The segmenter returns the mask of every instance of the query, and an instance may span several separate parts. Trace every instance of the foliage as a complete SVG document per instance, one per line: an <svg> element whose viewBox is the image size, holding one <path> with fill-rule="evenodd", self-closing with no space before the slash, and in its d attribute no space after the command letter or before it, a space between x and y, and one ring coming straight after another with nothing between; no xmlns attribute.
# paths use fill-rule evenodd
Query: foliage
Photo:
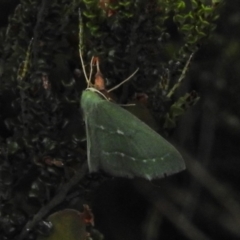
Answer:
<svg viewBox="0 0 240 240"><path fill-rule="evenodd" d="M0 93L1 105L0 126L1 130L0 141L1 147L0 151L1 217L1 231L5 239L17 239L23 227L38 210L52 199L63 185L68 182L85 159L83 126L79 109L79 97L84 87L84 82L78 54L78 7L82 10L83 24L83 45L85 63L89 63L92 56L98 56L101 60L101 68L106 78L113 85L119 82L130 74L139 66L140 70L132 82L133 87L125 84L122 92L121 101L127 101L134 90L143 91L148 94L148 106L156 118L157 122L164 121L166 115L173 110L174 98L167 95L176 82L177 78L190 54L194 53L214 29L214 22L218 15L216 9L217 4L206 4L202 1L176 1L172 0L159 1L155 0L117 1L86 0L80 1L55 0L51 1L22 0L9 20L9 25L1 29L0 36L1 47L0 52ZM84 179L79 186L74 188L89 190L88 180ZM61 204L67 206L71 201L71 196ZM82 200L86 197L84 191L80 191ZM176 119L174 114L174 118L170 119L175 125ZM36 231L32 231L29 236L35 236Z"/></svg>
<svg viewBox="0 0 240 240"><path fill-rule="evenodd" d="M48 225L51 224L52 226L51 232L52 233L47 236L40 236L36 239L38 240L56 240L60 239L77 240L85 240L88 236L88 234L86 230L86 226L91 223L92 224L94 223L93 218L91 212L89 212L89 208L85 206L83 214L73 209L65 209L61 211L56 212L50 215L47 220L48 221Z"/></svg>

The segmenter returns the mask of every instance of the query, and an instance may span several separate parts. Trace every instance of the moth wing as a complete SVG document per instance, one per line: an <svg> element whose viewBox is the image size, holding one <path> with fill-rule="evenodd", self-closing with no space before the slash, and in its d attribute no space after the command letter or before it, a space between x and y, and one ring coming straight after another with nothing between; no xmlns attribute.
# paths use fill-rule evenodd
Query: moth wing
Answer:
<svg viewBox="0 0 240 240"><path fill-rule="evenodd" d="M150 180L154 178L159 178L176 173L185 169L185 164L180 154L173 146L157 133L139 119L126 110L115 104L106 100L102 100L97 102L88 103L87 117L85 119L87 135L88 155L88 162L90 171L93 172L100 170L100 169L114 176L125 177L129 177L131 178L135 176L146 178Z"/></svg>

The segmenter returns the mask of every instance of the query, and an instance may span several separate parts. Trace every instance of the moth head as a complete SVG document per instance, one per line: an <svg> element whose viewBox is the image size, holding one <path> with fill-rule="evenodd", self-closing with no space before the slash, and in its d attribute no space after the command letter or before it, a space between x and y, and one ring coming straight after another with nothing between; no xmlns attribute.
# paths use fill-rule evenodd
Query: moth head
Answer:
<svg viewBox="0 0 240 240"><path fill-rule="evenodd" d="M85 90L95 92L101 96L108 101L112 100L110 99L112 98L109 98L106 94L99 90L94 87L89 87Z"/></svg>

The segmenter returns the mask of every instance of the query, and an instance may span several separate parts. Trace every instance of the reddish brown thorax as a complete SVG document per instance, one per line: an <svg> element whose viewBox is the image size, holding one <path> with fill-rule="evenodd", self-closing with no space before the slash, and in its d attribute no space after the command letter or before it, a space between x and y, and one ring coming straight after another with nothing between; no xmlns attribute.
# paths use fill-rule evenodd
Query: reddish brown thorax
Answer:
<svg viewBox="0 0 240 240"><path fill-rule="evenodd" d="M98 90L100 91L105 90L105 82L102 74L99 70L95 75L94 87Z"/></svg>
<svg viewBox="0 0 240 240"><path fill-rule="evenodd" d="M102 72L97 72L95 76L94 87L98 90L110 101L114 101L113 94L110 94L105 87L105 81L102 74L100 73Z"/></svg>

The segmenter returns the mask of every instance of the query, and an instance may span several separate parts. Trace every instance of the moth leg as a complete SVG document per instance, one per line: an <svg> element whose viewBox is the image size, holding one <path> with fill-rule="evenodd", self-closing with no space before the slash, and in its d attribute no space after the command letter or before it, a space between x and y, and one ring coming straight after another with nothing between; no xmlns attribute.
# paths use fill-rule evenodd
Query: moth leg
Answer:
<svg viewBox="0 0 240 240"><path fill-rule="evenodd" d="M131 75L120 83L114 87L108 90L108 92L110 92L116 89L129 80L138 72L139 68L137 68Z"/></svg>

